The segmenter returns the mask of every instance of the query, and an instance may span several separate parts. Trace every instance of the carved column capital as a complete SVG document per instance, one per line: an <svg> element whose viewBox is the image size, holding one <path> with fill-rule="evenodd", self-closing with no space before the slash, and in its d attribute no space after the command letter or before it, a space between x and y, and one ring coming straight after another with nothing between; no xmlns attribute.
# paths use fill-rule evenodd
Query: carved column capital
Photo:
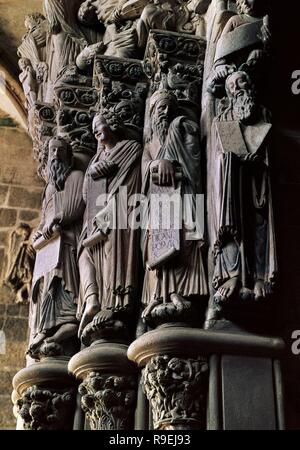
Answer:
<svg viewBox="0 0 300 450"><path fill-rule="evenodd" d="M196 359L186 359L165 355L151 358L143 371L142 381L145 392L152 408L153 416L154 428L163 430L182 429L205 429L206 423L206 400L208 381L208 365L206 359L200 357Z"/></svg>
<svg viewBox="0 0 300 450"><path fill-rule="evenodd" d="M68 373L66 359L56 359L48 358L40 362L31 365L17 373L13 381L14 392L13 395L14 411L17 417L20 428L27 430L68 430L73 428L73 416L75 404L76 390L76 384L74 379Z"/></svg>
<svg viewBox="0 0 300 450"><path fill-rule="evenodd" d="M92 430L128 430L133 429L133 424L136 401L136 389L137 383L136 370L134 366L127 358L127 345L108 343L99 343L81 351L70 360L69 366L69 370L82 382L79 388L79 392L82 396L81 405Z"/></svg>

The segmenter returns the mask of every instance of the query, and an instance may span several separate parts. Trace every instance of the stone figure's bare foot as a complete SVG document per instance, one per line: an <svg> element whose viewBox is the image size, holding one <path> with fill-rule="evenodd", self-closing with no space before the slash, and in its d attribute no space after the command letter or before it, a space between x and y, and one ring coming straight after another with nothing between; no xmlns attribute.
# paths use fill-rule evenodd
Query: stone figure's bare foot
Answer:
<svg viewBox="0 0 300 450"><path fill-rule="evenodd" d="M96 295L92 295L94 296L91 296L87 299L83 315L80 324L78 332L78 335L80 338L85 328L93 319L100 309L100 305L98 299Z"/></svg>
<svg viewBox="0 0 300 450"><path fill-rule="evenodd" d="M42 344L46 337L46 333L45 332L43 333L38 333L33 340L33 341L29 347L27 353L30 354L34 353L39 347Z"/></svg>
<svg viewBox="0 0 300 450"><path fill-rule="evenodd" d="M185 299L181 296L175 293L170 295L170 298L172 302L179 314L180 314L185 310L186 310L190 309L191 305L191 302Z"/></svg>
<svg viewBox="0 0 300 450"><path fill-rule="evenodd" d="M77 334L78 324L67 323L65 324L64 324L58 329L54 335L46 339L45 338L45 343L59 343L63 341L76 335Z"/></svg>
<svg viewBox="0 0 300 450"><path fill-rule="evenodd" d="M267 294L266 293L265 284L263 280L258 280L255 282L254 291L254 297L257 301L262 299L266 297Z"/></svg>
<svg viewBox="0 0 300 450"><path fill-rule="evenodd" d="M151 301L147 307L146 307L142 313L142 319L145 320L150 317L152 312L156 307L162 303L162 301L161 299L157 299L152 301Z"/></svg>
<svg viewBox="0 0 300 450"><path fill-rule="evenodd" d="M236 277L234 277L225 282L222 286L220 286L216 294L215 295L215 299L217 303L221 303L225 301L232 296L235 292L237 288L239 283L239 279Z"/></svg>
<svg viewBox="0 0 300 450"><path fill-rule="evenodd" d="M96 327L101 325L112 320L113 320L114 314L114 312L110 310L103 310L99 312L98 312L94 318L93 321L93 326L95 326Z"/></svg>

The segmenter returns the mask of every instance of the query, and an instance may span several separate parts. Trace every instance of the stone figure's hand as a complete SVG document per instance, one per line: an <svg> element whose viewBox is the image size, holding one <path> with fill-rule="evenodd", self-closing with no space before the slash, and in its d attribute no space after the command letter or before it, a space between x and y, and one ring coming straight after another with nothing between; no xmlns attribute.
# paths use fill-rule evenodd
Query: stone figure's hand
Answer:
<svg viewBox="0 0 300 450"><path fill-rule="evenodd" d="M235 71L234 70L233 66L225 64L224 64L217 66L214 70L214 74L212 82L215 83L221 81L225 79L231 74Z"/></svg>
<svg viewBox="0 0 300 450"><path fill-rule="evenodd" d="M159 185L171 185L175 186L175 171L172 163L168 160L160 160L158 164L158 169Z"/></svg>

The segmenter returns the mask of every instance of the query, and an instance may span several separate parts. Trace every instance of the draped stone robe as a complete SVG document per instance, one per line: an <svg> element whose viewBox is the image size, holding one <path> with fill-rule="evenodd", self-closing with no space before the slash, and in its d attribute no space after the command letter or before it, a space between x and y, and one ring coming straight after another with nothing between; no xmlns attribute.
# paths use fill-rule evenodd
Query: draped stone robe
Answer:
<svg viewBox="0 0 300 450"><path fill-rule="evenodd" d="M142 299L144 306L155 300L160 300L165 303L170 301L170 295L174 293L186 298L196 296L207 295L207 286L202 251L204 240L204 229L191 230L183 219L179 253L156 270L146 270ZM201 178L199 130L197 124L182 115L173 120L169 128L167 137L164 145L160 146L158 139L147 144L144 151L142 167L143 188L142 192L149 197L151 193L150 187L151 167L152 161L165 159L169 160L181 168L183 177L181 192L182 197L187 194L191 203L190 210L195 218L196 194L201 194ZM141 240L144 264L146 266L148 261L152 259L152 247L153 232L149 219L145 226ZM149 210L145 217L150 218Z"/></svg>
<svg viewBox="0 0 300 450"><path fill-rule="evenodd" d="M127 203L127 199L119 194L123 189L127 190L128 198L140 192L140 162L142 151L140 144L135 141L124 140L117 143L113 149L108 152L100 151L91 162L85 178L83 196L86 203L86 209L79 253L79 263L81 279L80 300L78 308L78 318L83 312L86 300L94 294L98 297L101 309L115 311L127 309L132 303L137 291L138 280L139 230L131 226L130 218L134 207ZM105 176L99 169L99 176L92 178L90 168L98 169L100 162L105 162L115 168ZM104 238L89 247L84 247L84 243L87 238L93 240L101 232ZM102 195L106 196L106 207L100 199ZM121 216L123 220L120 224Z"/></svg>
<svg viewBox="0 0 300 450"><path fill-rule="evenodd" d="M277 267L273 213L269 171L269 161L267 141L271 126L262 115L260 121L254 125L243 126L240 122L234 120L231 112L226 111L221 117L214 120L212 127L212 142L208 178L208 213L210 233L215 256L215 268L212 281L213 286L216 290L232 277L238 277L244 290L252 291L256 280L263 280L267 289L273 285L277 271ZM259 161L250 162L245 160L246 153L256 153L261 156Z"/></svg>
<svg viewBox="0 0 300 450"><path fill-rule="evenodd" d="M76 307L79 291L79 274L76 257L78 243L82 226L82 218L84 210L84 205L82 197L82 190L84 175L81 171L72 171L65 181L65 185L63 191L57 191L54 185L49 183L45 190L42 211L42 219L39 229L42 233L43 228L51 223L54 217L61 212L60 231L60 241L59 260L57 265L37 278L36 275L37 267L35 271L32 291L31 314L31 331L33 336L38 333L52 330L66 323L77 323L76 314ZM51 259L52 250L49 244L43 248L44 258Z"/></svg>

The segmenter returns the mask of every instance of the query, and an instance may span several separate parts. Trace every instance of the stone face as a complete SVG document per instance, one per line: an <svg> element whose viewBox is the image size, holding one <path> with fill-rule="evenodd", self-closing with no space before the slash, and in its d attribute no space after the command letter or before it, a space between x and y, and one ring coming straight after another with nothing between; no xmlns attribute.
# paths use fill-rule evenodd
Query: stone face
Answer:
<svg viewBox="0 0 300 450"><path fill-rule="evenodd" d="M34 209L39 209L41 204L41 190L30 189L26 188L12 187L9 196L8 201L8 205L12 207L16 207Z"/></svg>

